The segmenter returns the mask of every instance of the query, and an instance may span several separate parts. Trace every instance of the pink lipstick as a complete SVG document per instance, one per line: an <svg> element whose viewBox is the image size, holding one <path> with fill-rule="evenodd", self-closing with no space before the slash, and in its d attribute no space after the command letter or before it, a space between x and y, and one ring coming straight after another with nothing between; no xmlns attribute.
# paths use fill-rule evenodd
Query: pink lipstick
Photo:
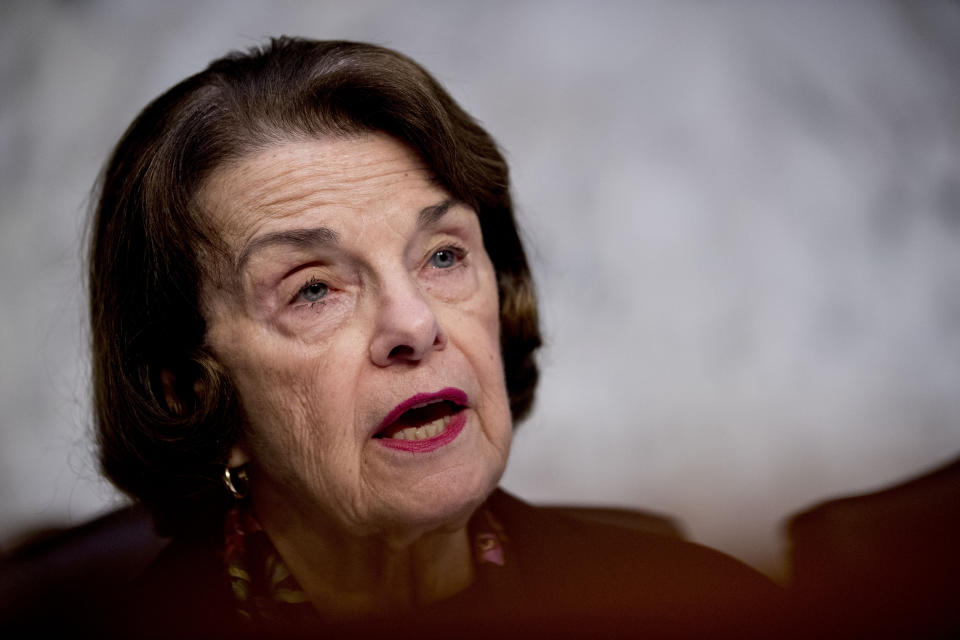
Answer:
<svg viewBox="0 0 960 640"><path fill-rule="evenodd" d="M386 447L397 450L420 453L433 451L453 441L464 428L466 421L465 409L468 404L468 398L465 392L456 388L449 387L434 393L417 394L397 405L382 421L373 437Z"/></svg>

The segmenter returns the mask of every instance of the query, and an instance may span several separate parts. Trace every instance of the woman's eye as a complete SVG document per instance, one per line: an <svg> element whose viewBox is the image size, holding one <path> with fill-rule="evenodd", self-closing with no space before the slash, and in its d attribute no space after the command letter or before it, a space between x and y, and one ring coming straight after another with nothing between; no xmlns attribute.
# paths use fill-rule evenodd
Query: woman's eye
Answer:
<svg viewBox="0 0 960 640"><path fill-rule="evenodd" d="M456 264L458 257L457 253L453 249L447 248L436 250L436 252L430 257L430 263L433 267L441 269L448 269Z"/></svg>
<svg viewBox="0 0 960 640"><path fill-rule="evenodd" d="M302 287L298 293L298 299L311 303L319 301L327 295L328 291L328 284L318 281L311 281Z"/></svg>

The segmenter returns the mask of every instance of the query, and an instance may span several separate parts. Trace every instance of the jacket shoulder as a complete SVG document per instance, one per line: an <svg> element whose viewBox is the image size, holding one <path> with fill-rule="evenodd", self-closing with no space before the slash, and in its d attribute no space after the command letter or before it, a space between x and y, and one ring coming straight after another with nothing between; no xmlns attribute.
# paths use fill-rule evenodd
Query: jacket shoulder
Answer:
<svg viewBox="0 0 960 640"><path fill-rule="evenodd" d="M774 628L783 618L785 610L783 591L765 576L737 560L715 550L674 537L609 524L577 520L548 509L532 506L500 490L491 498L490 507L501 520L528 588L571 624L614 626L613 631L623 631L619 624L629 622L664 633L686 635L730 629L731 635L756 628Z"/></svg>

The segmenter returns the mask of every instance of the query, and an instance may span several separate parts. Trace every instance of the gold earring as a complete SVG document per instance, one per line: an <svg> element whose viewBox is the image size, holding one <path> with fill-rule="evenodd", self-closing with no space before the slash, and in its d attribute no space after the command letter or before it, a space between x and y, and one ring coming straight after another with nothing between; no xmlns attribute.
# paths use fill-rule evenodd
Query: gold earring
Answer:
<svg viewBox="0 0 960 640"><path fill-rule="evenodd" d="M223 479L226 487L236 500L242 500L248 495L249 489L249 481L245 465L232 468L228 466L225 467Z"/></svg>

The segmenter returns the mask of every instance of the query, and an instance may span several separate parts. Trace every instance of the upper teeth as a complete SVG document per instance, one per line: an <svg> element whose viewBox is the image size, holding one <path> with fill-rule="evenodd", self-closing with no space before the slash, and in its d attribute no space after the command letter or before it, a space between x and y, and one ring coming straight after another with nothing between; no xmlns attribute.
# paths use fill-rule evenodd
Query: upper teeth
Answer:
<svg viewBox="0 0 960 640"><path fill-rule="evenodd" d="M419 427L408 427L397 432L391 436L394 439L420 440L432 437L437 435L444 430L453 416L447 415Z"/></svg>

